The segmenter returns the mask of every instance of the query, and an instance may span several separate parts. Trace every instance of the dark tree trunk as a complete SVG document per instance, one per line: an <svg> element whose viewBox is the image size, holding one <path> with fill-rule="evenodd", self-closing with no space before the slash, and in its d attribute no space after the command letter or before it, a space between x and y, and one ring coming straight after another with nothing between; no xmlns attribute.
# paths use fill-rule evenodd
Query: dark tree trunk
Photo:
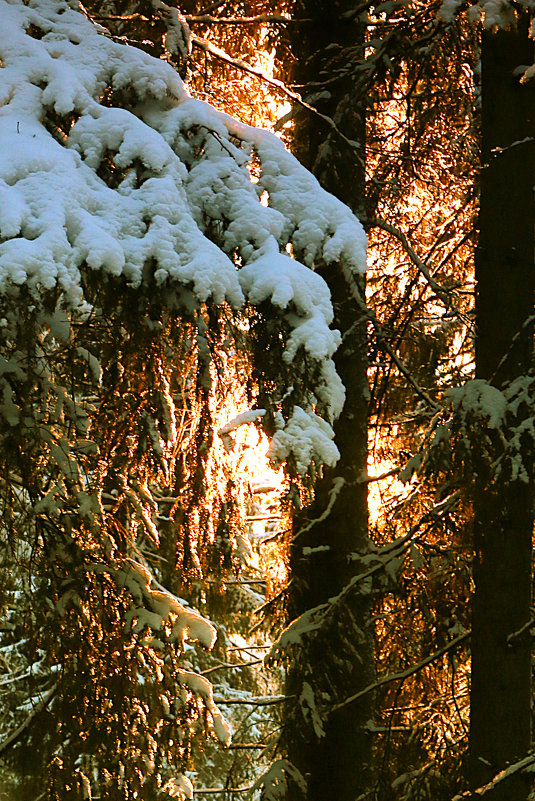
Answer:
<svg viewBox="0 0 535 801"><path fill-rule="evenodd" d="M519 66L534 63L533 43L528 37L528 20L525 14L515 29L482 34L482 159L479 245L476 260L477 300L476 375L501 389L531 369L533 351L533 314L534 288L535 84L519 82ZM474 531L475 539L474 577L475 581L472 616L472 669L470 746L472 787L488 783L497 773L526 754L531 742L531 645L529 636L507 639L530 619L533 510L532 483L498 479L476 490ZM529 779L516 777L500 783L491 794L492 801L521 801L527 797ZM533 453L531 447L522 454L527 471L532 478ZM499 443L494 456L499 457Z"/></svg>
<svg viewBox="0 0 535 801"><path fill-rule="evenodd" d="M290 557L291 576L290 619L334 597L348 584L356 570L350 555L368 551L367 485L362 481L367 469L367 357L366 320L340 269L323 274L331 290L336 326L345 338L336 356L336 365L347 391L346 405L335 427L337 444L342 456L336 468L327 470L316 486L314 503L296 517ZM305 640L303 651L288 671L287 692L293 699L286 718L285 741L287 757L307 779L306 801L354 801L370 784L372 738L366 726L372 717L372 697L328 716L324 736L317 738L310 723L304 720L298 704L305 683L312 685L319 706L328 708L374 681L374 647L368 597L354 590L329 616L323 627ZM318 117L301 111L296 119L294 152L327 189L358 213L363 204L364 182L365 103L353 90L353 82L349 74L348 48L352 48L352 58L362 57L364 32L361 23L347 13L355 4L346 0L302 0L295 15L314 20L312 24L297 26L292 49L298 61L293 77L305 97L323 113L331 117L346 137L360 143L359 154ZM327 97L314 99L326 80ZM293 800L303 797L297 786L288 795ZM358 279L360 297L364 298L364 280Z"/></svg>

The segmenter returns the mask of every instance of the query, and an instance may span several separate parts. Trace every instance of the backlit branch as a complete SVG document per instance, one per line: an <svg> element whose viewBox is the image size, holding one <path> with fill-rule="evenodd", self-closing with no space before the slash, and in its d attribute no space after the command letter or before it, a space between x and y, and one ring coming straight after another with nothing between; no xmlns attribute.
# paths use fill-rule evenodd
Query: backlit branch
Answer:
<svg viewBox="0 0 535 801"><path fill-rule="evenodd" d="M448 292L434 279L425 263L411 246L405 234L399 229L384 220L376 217L366 222L373 227L378 227L397 238L412 261L419 271L426 279L430 286L448 308L451 304L451 298Z"/></svg>
<svg viewBox="0 0 535 801"><path fill-rule="evenodd" d="M190 38L191 44L220 60L269 84L300 106L324 121L351 150L359 162L363 164L363 159L359 145L356 141L350 139L342 133L332 118L323 114L304 100L300 94L288 88L285 83L268 75L262 70L238 58L232 57L225 51L203 38L192 34Z"/></svg>
<svg viewBox="0 0 535 801"><path fill-rule="evenodd" d="M352 275L345 275L354 299L360 307L363 314L372 324L379 344L388 354L401 373L409 382L413 387L418 395L435 411L438 411L440 407L418 383L388 341L387 337L381 324L374 311L368 307L362 298L359 289ZM351 329L343 335L346 336L350 333Z"/></svg>
<svg viewBox="0 0 535 801"><path fill-rule="evenodd" d="M303 23L311 22L313 20L303 19L294 19L274 14L264 14L248 17L219 17L207 14L201 15L184 15L184 19L189 23L193 23L231 25L236 25L266 23L276 23L281 24L294 23L298 22Z"/></svg>
<svg viewBox="0 0 535 801"><path fill-rule="evenodd" d="M369 685L359 692L330 708L330 713L350 705L364 696L387 684L397 681L403 681L421 670L455 648L464 641L470 637L471 631L466 631L424 659L404 671L394 674L390 674L375 682Z"/></svg>

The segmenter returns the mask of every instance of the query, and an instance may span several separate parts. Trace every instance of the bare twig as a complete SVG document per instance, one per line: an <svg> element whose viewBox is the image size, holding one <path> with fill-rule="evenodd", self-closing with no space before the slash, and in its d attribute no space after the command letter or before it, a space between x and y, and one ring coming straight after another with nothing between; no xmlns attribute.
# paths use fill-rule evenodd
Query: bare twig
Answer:
<svg viewBox="0 0 535 801"><path fill-rule="evenodd" d="M184 19L190 24L199 23L207 24L236 25L264 23L308 23L313 21L308 19L296 19L275 14L264 14L248 17L219 17L208 14L202 14L200 15L184 15Z"/></svg>

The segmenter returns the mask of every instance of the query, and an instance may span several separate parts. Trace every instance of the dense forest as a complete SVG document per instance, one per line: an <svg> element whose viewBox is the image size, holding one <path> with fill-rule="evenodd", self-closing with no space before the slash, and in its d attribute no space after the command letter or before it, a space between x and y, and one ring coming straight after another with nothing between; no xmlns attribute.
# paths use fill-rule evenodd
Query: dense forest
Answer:
<svg viewBox="0 0 535 801"><path fill-rule="evenodd" d="M0 801L113 801L212 798L216 801L535 801L535 755L532 732L535 386L533 342L535 271L535 3L531 0L185 0L174 5L158 0L0 0Z"/></svg>

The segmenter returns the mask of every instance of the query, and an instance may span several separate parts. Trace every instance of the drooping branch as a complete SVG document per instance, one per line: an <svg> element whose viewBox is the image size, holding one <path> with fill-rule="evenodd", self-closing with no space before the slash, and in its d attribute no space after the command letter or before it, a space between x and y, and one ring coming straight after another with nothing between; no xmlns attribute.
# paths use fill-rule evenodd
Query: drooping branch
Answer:
<svg viewBox="0 0 535 801"><path fill-rule="evenodd" d="M438 411L439 406L417 382L389 342L386 334L381 323L373 310L368 306L362 298L359 290L353 277L346 275L347 282L354 298L364 314L372 324L379 344L388 354L398 369L405 377L413 387L418 395L430 406L432 410Z"/></svg>
<svg viewBox="0 0 535 801"><path fill-rule="evenodd" d="M433 277L427 265L418 255L409 242L406 235L397 227L380 218L375 217L365 222L372 227L378 227L394 236L401 244L413 263L419 271L426 279L432 289L447 307L451 306L451 298L448 292Z"/></svg>

